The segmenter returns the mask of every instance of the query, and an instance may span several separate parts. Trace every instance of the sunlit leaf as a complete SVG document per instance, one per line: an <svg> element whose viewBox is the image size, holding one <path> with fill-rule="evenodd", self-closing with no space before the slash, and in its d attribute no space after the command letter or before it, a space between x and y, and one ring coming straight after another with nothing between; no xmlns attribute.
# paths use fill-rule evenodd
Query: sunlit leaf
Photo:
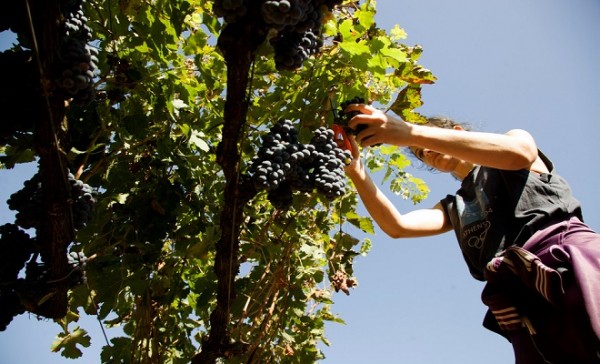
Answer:
<svg viewBox="0 0 600 364"><path fill-rule="evenodd" d="M352 56L369 55L370 53L371 55L369 46L365 43L363 42L347 41L345 40L339 44L340 48L346 52L347 52Z"/></svg>
<svg viewBox="0 0 600 364"><path fill-rule="evenodd" d="M360 7L362 8L357 12L357 17L359 21L359 24L365 29L369 29L375 22L375 18L374 20L375 13L372 8L367 8L366 4L365 6Z"/></svg>
<svg viewBox="0 0 600 364"><path fill-rule="evenodd" d="M356 31L352 19L346 19L340 24L339 29L343 41L348 43L353 42L360 36L360 33Z"/></svg>
<svg viewBox="0 0 600 364"><path fill-rule="evenodd" d="M391 39L394 41L397 41L401 39L405 39L407 38L407 34L405 30L404 29L399 27L400 26L396 24L392 30L390 32Z"/></svg>
<svg viewBox="0 0 600 364"><path fill-rule="evenodd" d="M406 62L407 58L405 52L400 49L396 48L385 48L381 50L381 52L384 56L389 57L393 59L398 62Z"/></svg>
<svg viewBox="0 0 600 364"><path fill-rule="evenodd" d="M75 327L74 330L69 333L61 333L57 335L57 339L52 343L51 348L53 352L60 352L62 356L71 359L75 359L81 357L82 353L78 346L89 347L91 344L91 339L86 331L78 327Z"/></svg>

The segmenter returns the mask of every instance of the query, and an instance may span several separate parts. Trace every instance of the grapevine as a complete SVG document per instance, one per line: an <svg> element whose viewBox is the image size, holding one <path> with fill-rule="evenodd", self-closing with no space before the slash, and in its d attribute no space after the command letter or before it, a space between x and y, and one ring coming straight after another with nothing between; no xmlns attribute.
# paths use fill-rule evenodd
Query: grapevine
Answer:
<svg viewBox="0 0 600 364"><path fill-rule="evenodd" d="M68 272L65 276L50 280L49 264L53 262L38 259L42 249L38 242L38 238L32 238L19 228L28 229L40 229L45 219L44 190L40 171L24 182L22 189L12 194L7 202L9 208L17 211L15 218L15 224L6 224L0 227L0 248L3 253L0 257L0 331L4 330L14 317L28 310L34 312L39 308L45 297L55 291L58 287L71 288L85 282L85 266L87 259L82 253L72 252L67 256ZM79 229L85 226L91 217L92 208L95 203L95 192L90 186L75 178L73 174L68 173L68 182L70 186L71 204L74 228ZM25 266L24 278L20 278L19 274Z"/></svg>
<svg viewBox="0 0 600 364"><path fill-rule="evenodd" d="M340 197L345 193L346 183L343 169L347 160L351 157L350 152L339 149L333 139L333 131L324 127L320 127L315 131L309 144L303 144L298 141L297 133L290 120L279 120L262 139L262 144L256 156L252 161L249 170L257 190L268 190L269 201L277 208L284 209L289 208L292 202L292 195L293 191L310 192L315 190L330 200Z"/></svg>

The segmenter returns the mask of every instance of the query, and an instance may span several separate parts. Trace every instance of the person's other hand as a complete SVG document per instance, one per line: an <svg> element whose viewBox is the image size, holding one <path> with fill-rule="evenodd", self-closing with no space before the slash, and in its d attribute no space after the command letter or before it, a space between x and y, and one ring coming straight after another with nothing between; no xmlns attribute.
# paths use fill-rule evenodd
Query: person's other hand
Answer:
<svg viewBox="0 0 600 364"><path fill-rule="evenodd" d="M367 147L382 144L390 144L400 146L406 146L410 145L411 129L411 125L401 120L391 116L369 105L363 104L351 104L343 111L348 112L358 111L360 113L351 118L347 125L352 129L360 130L356 136L356 142L363 147ZM359 126L364 124L364 128Z"/></svg>

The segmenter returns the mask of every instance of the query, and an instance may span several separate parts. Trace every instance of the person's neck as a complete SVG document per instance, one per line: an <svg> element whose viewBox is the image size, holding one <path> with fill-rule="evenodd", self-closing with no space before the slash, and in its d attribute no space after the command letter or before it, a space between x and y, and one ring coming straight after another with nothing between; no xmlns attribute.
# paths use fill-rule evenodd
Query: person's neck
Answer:
<svg viewBox="0 0 600 364"><path fill-rule="evenodd" d="M453 176L461 181L468 175L475 166L476 165L463 161L461 161L457 166L453 172L450 172Z"/></svg>

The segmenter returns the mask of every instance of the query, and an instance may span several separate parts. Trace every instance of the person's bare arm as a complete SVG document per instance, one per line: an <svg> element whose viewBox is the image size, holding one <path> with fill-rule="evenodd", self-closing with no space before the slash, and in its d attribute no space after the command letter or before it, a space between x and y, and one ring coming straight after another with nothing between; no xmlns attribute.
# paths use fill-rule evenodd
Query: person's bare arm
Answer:
<svg viewBox="0 0 600 364"><path fill-rule="evenodd" d="M449 222L443 209L439 203L432 208L426 209L419 209L403 214L400 213L397 209L375 184L366 171L364 166L357 151L358 147L353 140L353 154L354 158L350 165L346 167L346 172L348 176L353 182L362 201L370 215L384 232L391 237L396 238L418 237L436 235L449 231L451 227Z"/></svg>
<svg viewBox="0 0 600 364"><path fill-rule="evenodd" d="M358 111L362 113L350 119L349 126L355 129L360 123L368 126L356 136L356 141L364 147L381 143L402 146L412 146L429 149L444 154L475 164L508 170L529 169L538 157L537 147L533 138L528 132L518 129L511 130L505 134L499 134L450 129L407 123L370 106L361 104L356 104L348 106L347 111Z"/></svg>

